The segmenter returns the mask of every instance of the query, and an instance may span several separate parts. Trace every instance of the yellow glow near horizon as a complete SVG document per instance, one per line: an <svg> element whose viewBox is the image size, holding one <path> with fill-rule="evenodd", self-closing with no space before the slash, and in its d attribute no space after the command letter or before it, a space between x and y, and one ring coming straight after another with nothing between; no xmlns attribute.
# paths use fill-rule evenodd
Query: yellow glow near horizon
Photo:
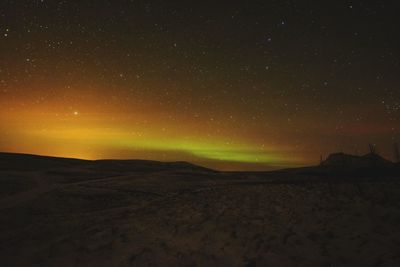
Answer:
<svg viewBox="0 0 400 267"><path fill-rule="evenodd" d="M163 123L160 114L155 113L144 116L140 114L127 115L114 112L105 113L93 112L81 112L76 109L65 113L51 112L46 109L8 113L2 113L1 119L2 127L7 130L5 136L8 144L1 144L0 150L11 150L17 152L24 152L91 159L108 158L140 158L160 160L183 160L195 162L214 162L213 166L218 166L217 162L224 162L256 164L278 166L282 166L299 164L301 159L289 157L281 153L274 152L275 147L261 146L241 139L224 138L223 134L205 135L203 131L195 127L181 127L186 122Z"/></svg>

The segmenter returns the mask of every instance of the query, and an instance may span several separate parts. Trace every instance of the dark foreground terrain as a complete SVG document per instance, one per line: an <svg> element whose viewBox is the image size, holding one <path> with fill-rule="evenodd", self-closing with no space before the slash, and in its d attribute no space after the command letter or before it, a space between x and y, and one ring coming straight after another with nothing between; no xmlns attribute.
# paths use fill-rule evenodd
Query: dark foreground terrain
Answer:
<svg viewBox="0 0 400 267"><path fill-rule="evenodd" d="M143 161L85 161L0 153L0 266L236 266L400 266L400 177L394 173L370 176L367 172L361 175L331 174L310 169L264 173L221 173L182 162L166 163Z"/></svg>

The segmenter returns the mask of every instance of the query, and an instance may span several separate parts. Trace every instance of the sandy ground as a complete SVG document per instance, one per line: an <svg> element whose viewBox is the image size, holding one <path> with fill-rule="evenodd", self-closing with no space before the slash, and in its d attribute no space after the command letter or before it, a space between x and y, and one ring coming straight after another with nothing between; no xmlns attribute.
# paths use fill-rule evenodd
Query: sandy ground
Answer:
<svg viewBox="0 0 400 267"><path fill-rule="evenodd" d="M84 167L64 168L53 170L28 170L22 171L4 170L0 172L0 266L337 266L400 266L400 181L323 183L319 182L306 182L294 183L280 178L280 174L253 174L215 173L198 170L175 170L145 171L125 170L121 172L112 168L98 170Z"/></svg>

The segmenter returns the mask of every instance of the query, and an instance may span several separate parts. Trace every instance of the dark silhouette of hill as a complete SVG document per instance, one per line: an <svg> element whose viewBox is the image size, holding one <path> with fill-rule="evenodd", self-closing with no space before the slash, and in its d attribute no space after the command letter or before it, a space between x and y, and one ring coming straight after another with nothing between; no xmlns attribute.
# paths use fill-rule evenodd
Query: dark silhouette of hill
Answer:
<svg viewBox="0 0 400 267"><path fill-rule="evenodd" d="M324 177L334 177L335 180L348 180L371 181L371 179L378 181L400 178L400 164L392 162L384 158L377 154L371 153L365 155L359 156L342 153L333 153L328 156L326 160L322 161L319 166L314 166L281 170L282 172L296 174L312 176L324 181ZM328 180L332 182L332 179Z"/></svg>
<svg viewBox="0 0 400 267"><path fill-rule="evenodd" d="M65 167L77 166L81 166L89 163L90 161L83 160L70 158L63 158L55 157L43 156L28 154L10 153L4 152L0 152L0 170L18 170L22 171L27 170L32 170L47 169Z"/></svg>
<svg viewBox="0 0 400 267"><path fill-rule="evenodd" d="M113 159L93 160L86 160L70 158L66 158L25 154L0 152L0 170L17 170L21 171L36 170L49 170L63 168L87 168L95 169L99 171L116 171L120 172L129 171L135 171L139 172L148 171L154 172L161 171L187 171L210 172L216 172L214 170L183 161L175 162L165 162L146 160L117 160Z"/></svg>
<svg viewBox="0 0 400 267"><path fill-rule="evenodd" d="M385 168L391 168L397 165L396 164L382 157L377 154L371 153L361 156L352 155L343 153L334 153L329 155L327 159L321 163L321 167L322 166L340 169L355 169L359 170L361 169L380 168L384 169Z"/></svg>

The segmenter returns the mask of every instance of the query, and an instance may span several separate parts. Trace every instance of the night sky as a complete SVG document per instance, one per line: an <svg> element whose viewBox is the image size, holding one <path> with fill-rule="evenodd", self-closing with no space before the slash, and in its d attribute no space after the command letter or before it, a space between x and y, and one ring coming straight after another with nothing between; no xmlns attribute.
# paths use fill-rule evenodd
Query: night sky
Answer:
<svg viewBox="0 0 400 267"><path fill-rule="evenodd" d="M382 155L392 160L393 143L400 141L400 8L396 1L168 1L113 1L95 0L81 1L19 0L12 1L2 0L0 6L0 151L95 159L104 158L136 158L168 161L183 160L223 170L263 170L320 163L320 156L339 151L360 155L368 152L368 143L375 144Z"/></svg>

